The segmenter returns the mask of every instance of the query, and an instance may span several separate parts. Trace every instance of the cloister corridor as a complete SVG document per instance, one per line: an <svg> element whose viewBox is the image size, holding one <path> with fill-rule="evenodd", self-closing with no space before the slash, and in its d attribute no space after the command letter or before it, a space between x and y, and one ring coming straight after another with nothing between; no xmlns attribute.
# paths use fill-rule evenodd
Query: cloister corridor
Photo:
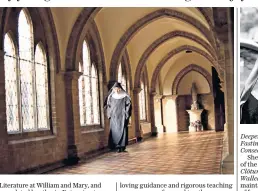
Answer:
<svg viewBox="0 0 258 191"><path fill-rule="evenodd" d="M0 12L0 164L0 174L158 174L234 174L234 84L234 8L226 7L44 7L1 7ZM113 131L113 118L109 111L113 99L128 99L118 112L123 118L117 126L123 137L117 144L122 150L126 147L127 152L118 153L109 151L112 146L110 142ZM120 84L121 93L117 98L114 93L114 84Z"/></svg>
<svg viewBox="0 0 258 191"><path fill-rule="evenodd" d="M162 134L157 137L148 139L140 143L133 144L128 147L127 152L122 153L110 152L105 153L86 161L83 161L77 165L68 167L64 167L50 172L52 174L221 174L221 165L223 150L223 132L205 131L203 132L198 132L190 133L186 132L180 133L172 133Z"/></svg>

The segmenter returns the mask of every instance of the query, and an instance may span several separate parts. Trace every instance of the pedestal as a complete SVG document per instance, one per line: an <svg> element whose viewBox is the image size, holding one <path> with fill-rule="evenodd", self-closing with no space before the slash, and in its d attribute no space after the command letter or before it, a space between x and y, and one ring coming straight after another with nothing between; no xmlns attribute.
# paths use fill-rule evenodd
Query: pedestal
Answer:
<svg viewBox="0 0 258 191"><path fill-rule="evenodd" d="M201 114L203 111L203 109L194 109L192 110L185 110L188 112L190 119L189 132L194 132L198 130L194 127L190 125L192 124L190 123L197 121L197 120L201 121ZM201 128L201 132L203 129L203 125Z"/></svg>

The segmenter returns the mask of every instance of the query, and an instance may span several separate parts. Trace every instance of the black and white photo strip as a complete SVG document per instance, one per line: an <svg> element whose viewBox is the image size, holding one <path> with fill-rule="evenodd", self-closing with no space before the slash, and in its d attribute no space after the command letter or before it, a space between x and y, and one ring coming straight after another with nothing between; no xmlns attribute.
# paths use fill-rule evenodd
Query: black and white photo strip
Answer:
<svg viewBox="0 0 258 191"><path fill-rule="evenodd" d="M240 68L240 124L258 124L258 85L257 81L258 77L258 7L250 7L246 8L240 8Z"/></svg>
<svg viewBox="0 0 258 191"><path fill-rule="evenodd" d="M0 133L0 174L7 174L119 174L202 174L234 174L234 12L234 8L224 7L91 7L10 7L0 9ZM254 85L258 77L258 62L256 63L257 42L258 20L258 9L242 9L243 37L249 37L252 41L242 40L241 45L242 49L241 76L243 92L241 105L243 123L258 123L258 86Z"/></svg>

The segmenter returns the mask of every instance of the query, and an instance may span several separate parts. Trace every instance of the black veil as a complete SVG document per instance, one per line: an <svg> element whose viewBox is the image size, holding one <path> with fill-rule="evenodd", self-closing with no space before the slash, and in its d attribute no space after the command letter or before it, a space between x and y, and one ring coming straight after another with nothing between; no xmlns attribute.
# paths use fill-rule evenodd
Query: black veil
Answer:
<svg viewBox="0 0 258 191"><path fill-rule="evenodd" d="M129 99L131 99L127 92L125 91L127 90L124 90L121 84L122 83L120 83L116 81L114 83L108 92L108 93L104 101L104 107L106 110L110 96L114 93L113 90L116 86L117 87L121 89L121 91L125 93L128 98L129 96Z"/></svg>

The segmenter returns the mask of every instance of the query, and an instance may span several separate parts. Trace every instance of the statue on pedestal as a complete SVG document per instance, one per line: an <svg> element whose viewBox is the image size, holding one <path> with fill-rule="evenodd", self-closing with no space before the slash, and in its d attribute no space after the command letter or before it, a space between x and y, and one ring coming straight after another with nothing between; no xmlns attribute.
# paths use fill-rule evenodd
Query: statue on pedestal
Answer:
<svg viewBox="0 0 258 191"><path fill-rule="evenodd" d="M191 110L187 110L188 114L189 112L190 121L189 132L198 131L203 131L203 126L201 120L201 114L203 110L199 108L199 104L197 102L197 90L194 82L191 89L192 101Z"/></svg>
<svg viewBox="0 0 258 191"><path fill-rule="evenodd" d="M191 110L198 110L199 108L199 104L197 102L197 92L196 87L194 82L192 85L191 92L192 98L192 102L193 102L191 106Z"/></svg>

